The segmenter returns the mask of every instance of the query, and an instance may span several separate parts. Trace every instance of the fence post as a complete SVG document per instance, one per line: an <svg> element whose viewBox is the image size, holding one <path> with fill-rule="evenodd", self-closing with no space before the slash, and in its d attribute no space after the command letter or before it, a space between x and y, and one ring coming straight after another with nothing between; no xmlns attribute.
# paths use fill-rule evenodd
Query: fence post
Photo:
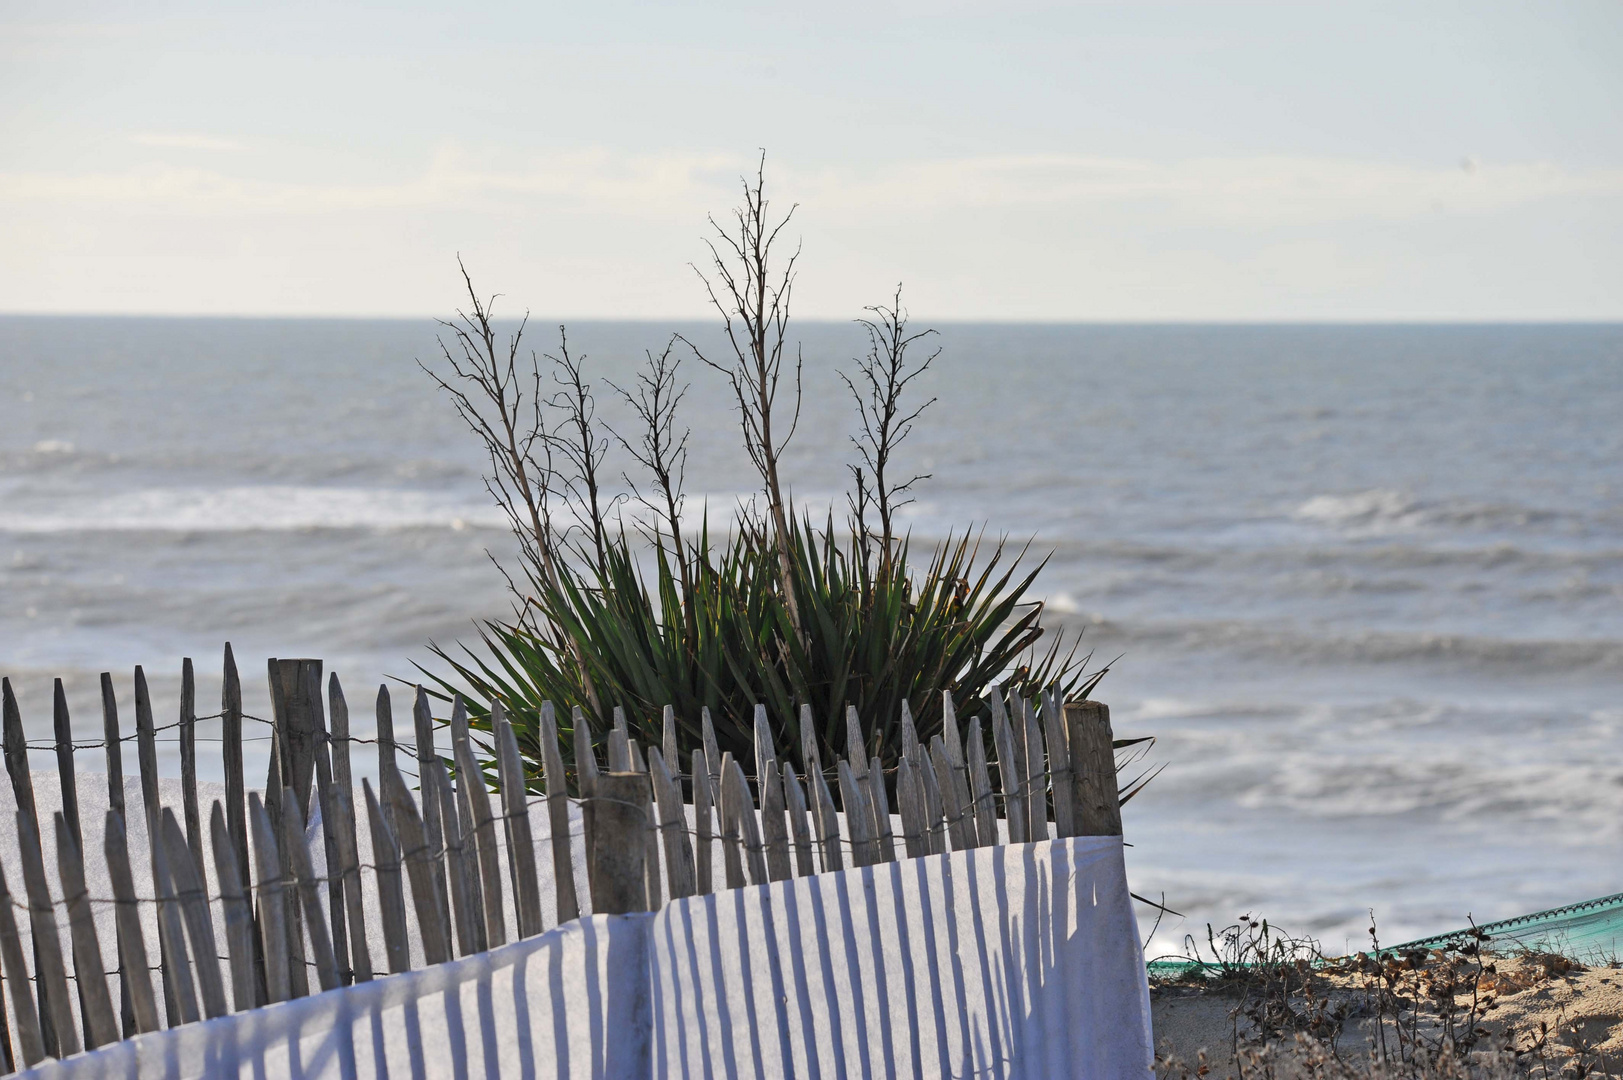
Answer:
<svg viewBox="0 0 1623 1080"><path fill-rule="evenodd" d="M596 777L592 797L585 802L585 812L593 842L587 853L591 866L592 905L594 913L625 914L649 910L644 863L646 852L644 834L648 827L650 792L648 777L632 772L605 772Z"/></svg>
<svg viewBox="0 0 1623 1080"><path fill-rule="evenodd" d="M1076 816L1078 836L1109 836L1123 834L1113 750L1113 740L1108 707L1100 702L1084 701L1064 705L1065 716L1070 733L1070 748L1074 781L1073 810Z"/></svg>

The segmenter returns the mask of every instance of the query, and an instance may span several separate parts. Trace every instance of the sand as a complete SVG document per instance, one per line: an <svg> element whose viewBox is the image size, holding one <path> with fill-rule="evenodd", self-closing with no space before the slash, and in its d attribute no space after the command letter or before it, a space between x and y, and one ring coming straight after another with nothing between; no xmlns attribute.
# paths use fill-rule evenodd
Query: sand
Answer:
<svg viewBox="0 0 1623 1080"><path fill-rule="evenodd" d="M1417 967L1400 973L1395 987L1405 1002L1419 1002L1417 1031L1433 1042L1440 1039L1448 994L1428 995L1423 988L1436 986L1440 975L1454 975L1453 1009L1457 1027L1468 1016L1473 988L1478 1002L1475 1047L1478 1057L1493 1052L1512 1056L1522 1070L1537 1070L1547 1063L1551 1075L1618 1075L1623 1069L1623 969L1613 966L1587 968L1544 955L1487 959L1479 975L1475 963L1433 955ZM1312 1031L1309 1022L1283 1023L1264 1033L1254 1018L1271 991L1276 1001L1288 1003L1295 1017L1304 1019L1316 1014L1334 1018L1311 1033L1324 1037L1340 1022L1333 1049L1342 1060L1356 1062L1380 1053L1380 1032L1384 1025L1387 1054L1397 1054L1399 1037L1390 1014L1380 1023L1376 976L1373 972L1334 971L1310 976L1312 1002L1303 983L1282 997L1280 987L1242 980L1224 986L1188 979L1154 981L1151 990L1158 1065L1176 1075L1186 1066L1195 1072L1203 1059L1213 1080L1242 1074L1235 1055L1295 1041L1297 1034ZM1406 1026L1417 1014L1406 1011Z"/></svg>

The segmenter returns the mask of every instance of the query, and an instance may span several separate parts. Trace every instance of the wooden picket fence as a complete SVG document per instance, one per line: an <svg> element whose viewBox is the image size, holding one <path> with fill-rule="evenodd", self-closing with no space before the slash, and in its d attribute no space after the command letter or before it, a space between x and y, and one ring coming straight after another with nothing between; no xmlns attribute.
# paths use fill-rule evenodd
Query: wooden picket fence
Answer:
<svg viewBox="0 0 1623 1080"><path fill-rule="evenodd" d="M191 660L183 662L179 723L182 807L160 805L154 717L143 669L134 670L135 733L154 896L139 898L126 841L121 732L111 675L101 675L104 741L74 744L61 680L56 681L54 746L60 779L63 808L53 816L61 902L48 889L24 727L9 680L3 683L3 747L16 802L24 897L17 900L0 870L0 969L12 1003L10 1023L0 1006L0 1048L7 1071L148 1032L295 998L323 990L411 969L408 891L423 961L434 964L503 945L510 902L520 939L545 930L530 808L545 804L559 924L582 915L570 826L572 803L580 806L589 910L608 915L653 910L671 899L954 850L1077 835L1120 835L1121 819L1109 710L1103 703L991 697L992 758L977 715L963 737L948 696L942 733L924 746L904 703L900 754L892 785L865 747L855 709L847 712L848 752L824 772L808 707L801 710L803 776L777 755L764 706L755 707L754 777L718 746L707 711L684 774L673 709L663 712L663 747L639 747L617 709L601 770L588 725L577 710L571 763L579 795L570 796L552 706L540 710L540 794L532 799L513 728L494 701L490 750L474 745L462 700L453 702L448 760L440 754L428 697L419 686L413 704L414 746L396 741L388 687L377 694L375 740L355 739L337 674L323 688L321 660L269 660L271 754L263 798L244 783L242 684L227 644L220 715L226 798L214 801L207 820L219 893L208 893L197 779L195 685ZM94 748L105 751L109 803L104 846L113 897L87 893L74 752ZM380 785L361 780L373 862L360 862L350 747L375 742ZM361 874L373 874L386 955L370 955ZM117 967L105 967L91 904L114 904ZM306 808L320 809L326 873L316 874L306 840ZM141 927L140 904L156 904L156 964ZM417 794L407 784L398 755L415 757ZM17 913L27 913L34 963L26 957ZM212 904L222 913L226 951L218 953ZM478 749L494 756L495 790L491 791ZM58 911L67 922L71 957L62 950Z"/></svg>

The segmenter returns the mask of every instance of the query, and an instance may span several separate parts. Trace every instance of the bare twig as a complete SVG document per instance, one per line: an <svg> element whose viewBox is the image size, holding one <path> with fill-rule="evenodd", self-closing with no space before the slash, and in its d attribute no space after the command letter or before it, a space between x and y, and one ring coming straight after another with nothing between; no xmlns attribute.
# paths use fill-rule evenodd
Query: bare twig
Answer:
<svg viewBox="0 0 1623 1080"><path fill-rule="evenodd" d="M623 448L651 475L656 492L646 496L634 480L625 475L626 483L638 500L655 516L651 540L656 547L661 547L660 517L664 519L672 542L672 551L679 570L690 640L694 638L693 584L682 538L681 517L689 428L676 433L675 412L689 386L676 384L681 358L673 352L677 339L674 335L659 355L647 352L647 364L638 373L634 391L610 383L632 409L641 426L641 434L635 444L616 434Z"/></svg>
<svg viewBox="0 0 1623 1080"><path fill-rule="evenodd" d="M585 357L572 355L569 350L565 328L559 325L560 343L557 355L547 354L545 358L554 363L553 379L558 388L547 404L563 412L564 418L552 440L558 452L571 466L571 474L559 474L561 491L579 525L589 538L585 545L587 555L601 573L606 565L607 514L623 497L611 497L604 506L600 473L609 442L598 434L594 395L584 373Z"/></svg>
<svg viewBox="0 0 1623 1080"><path fill-rule="evenodd" d="M788 517L779 472L779 461L799 422L803 359L797 347L793 360L793 407L786 425L777 409L779 387L785 375L787 334L798 247L779 268L772 263L773 247L794 213L794 206L776 223L771 220L764 191L764 150L754 179L743 179L743 204L734 210L734 220L728 228L710 218L716 236L706 240L711 256L711 276L695 267L711 303L721 316L733 357L723 363L708 357L688 339L680 338L704 364L721 373L728 381L737 405L745 449L761 478L777 551L784 604L803 644L805 633L794 588Z"/></svg>
<svg viewBox="0 0 1623 1080"><path fill-rule="evenodd" d="M527 371L518 366L528 313L501 348L491 312L496 296L481 300L461 259L457 259L469 300L469 310L458 309L455 320L439 320L451 339L438 339L445 371L437 371L419 360L419 366L450 398L461 419L484 444L491 466L483 484L507 519L530 576L556 589L559 579L556 555L558 538L551 517L549 499L561 482L552 457L556 440L546 425L539 364L532 352ZM571 635L568 642L590 699L596 709L596 696L579 641ZM519 620L526 621L534 601L504 571Z"/></svg>
<svg viewBox="0 0 1623 1080"><path fill-rule="evenodd" d="M861 460L848 466L855 479L856 493L848 499L865 551L873 534L866 524L866 513L871 505L879 514L880 576L888 576L893 556L894 514L913 499L904 497L918 481L928 479L930 474L914 474L904 481L896 481L892 460L900 444L910 435L914 422L937 399L933 397L909 411L901 402L908 385L925 373L940 353L939 347L921 362L910 366L907 354L910 346L936 333L932 328L910 334L898 284L891 307L877 305L866 308L874 317L858 320L867 330L870 348L865 358L857 360L855 376L840 373L856 404L862 432L851 439Z"/></svg>

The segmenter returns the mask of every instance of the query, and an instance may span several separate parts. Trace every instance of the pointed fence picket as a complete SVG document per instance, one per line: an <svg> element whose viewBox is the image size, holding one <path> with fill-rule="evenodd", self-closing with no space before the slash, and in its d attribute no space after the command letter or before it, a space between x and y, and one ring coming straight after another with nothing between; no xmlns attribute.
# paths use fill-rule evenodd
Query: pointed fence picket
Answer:
<svg viewBox="0 0 1623 1080"><path fill-rule="evenodd" d="M419 686L413 698L417 792L410 790L398 760L389 689L378 690L376 739L356 740L336 673L322 687L322 661L272 659L267 665L274 716L264 797L244 782L242 689L230 645L225 646L220 714L197 717L192 661L183 662L178 734L181 807L161 803L152 703L142 668L135 669L135 729L151 889L142 897L127 848L121 731L111 675L101 676L103 743L109 782L103 851L113 896L92 897L85 885L84 835L74 762L71 720L60 680L53 686L53 744L63 799L52 821L62 901L51 900L20 710L9 680L4 679L0 739L15 798L23 872L21 889L0 870L0 970L12 1007L0 1006L0 1062L7 1070L158 1029L305 995L411 969L414 938L424 963L435 964L543 932L544 917L531 812L545 810L556 923L582 915L653 910L670 900L812 874L1048 836L1119 835L1121 823L1109 710L1098 702L1026 701L1002 687L990 697L990 758L980 715L961 728L950 695L943 696L944 729L925 745L904 702L896 769L887 776L854 708L846 715L847 753L824 767L808 706L799 715L802 772L779 756L767 710L754 711L754 776L718 746L708 709L702 712L684 774L679 719L669 706L661 712L659 746L639 747L620 709L601 741L608 759L601 768L589 723L573 709L573 762L563 758L552 703L538 711L536 772L527 773L513 725L499 701L491 704L488 747L476 743L462 699L451 702L449 755L441 757L428 696ZM197 724L220 719L225 800L202 806L197 781ZM352 747L375 742L378 789L365 777L355 791ZM112 968L105 964L91 904L113 904ZM368 946L365 896L371 896L386 948L374 959ZM144 938L141 905L156 905L157 942ZM358 818L364 814L371 862L362 863ZM305 834L306 808L322 817L316 838ZM584 896L574 877L578 851L587 870ZM163 1011L148 971L156 952ZM326 871L317 872L309 843L320 844ZM71 974L61 947L63 923L71 946ZM224 930L223 954L215 937L215 904ZM210 893L205 851L211 852L215 892Z"/></svg>

